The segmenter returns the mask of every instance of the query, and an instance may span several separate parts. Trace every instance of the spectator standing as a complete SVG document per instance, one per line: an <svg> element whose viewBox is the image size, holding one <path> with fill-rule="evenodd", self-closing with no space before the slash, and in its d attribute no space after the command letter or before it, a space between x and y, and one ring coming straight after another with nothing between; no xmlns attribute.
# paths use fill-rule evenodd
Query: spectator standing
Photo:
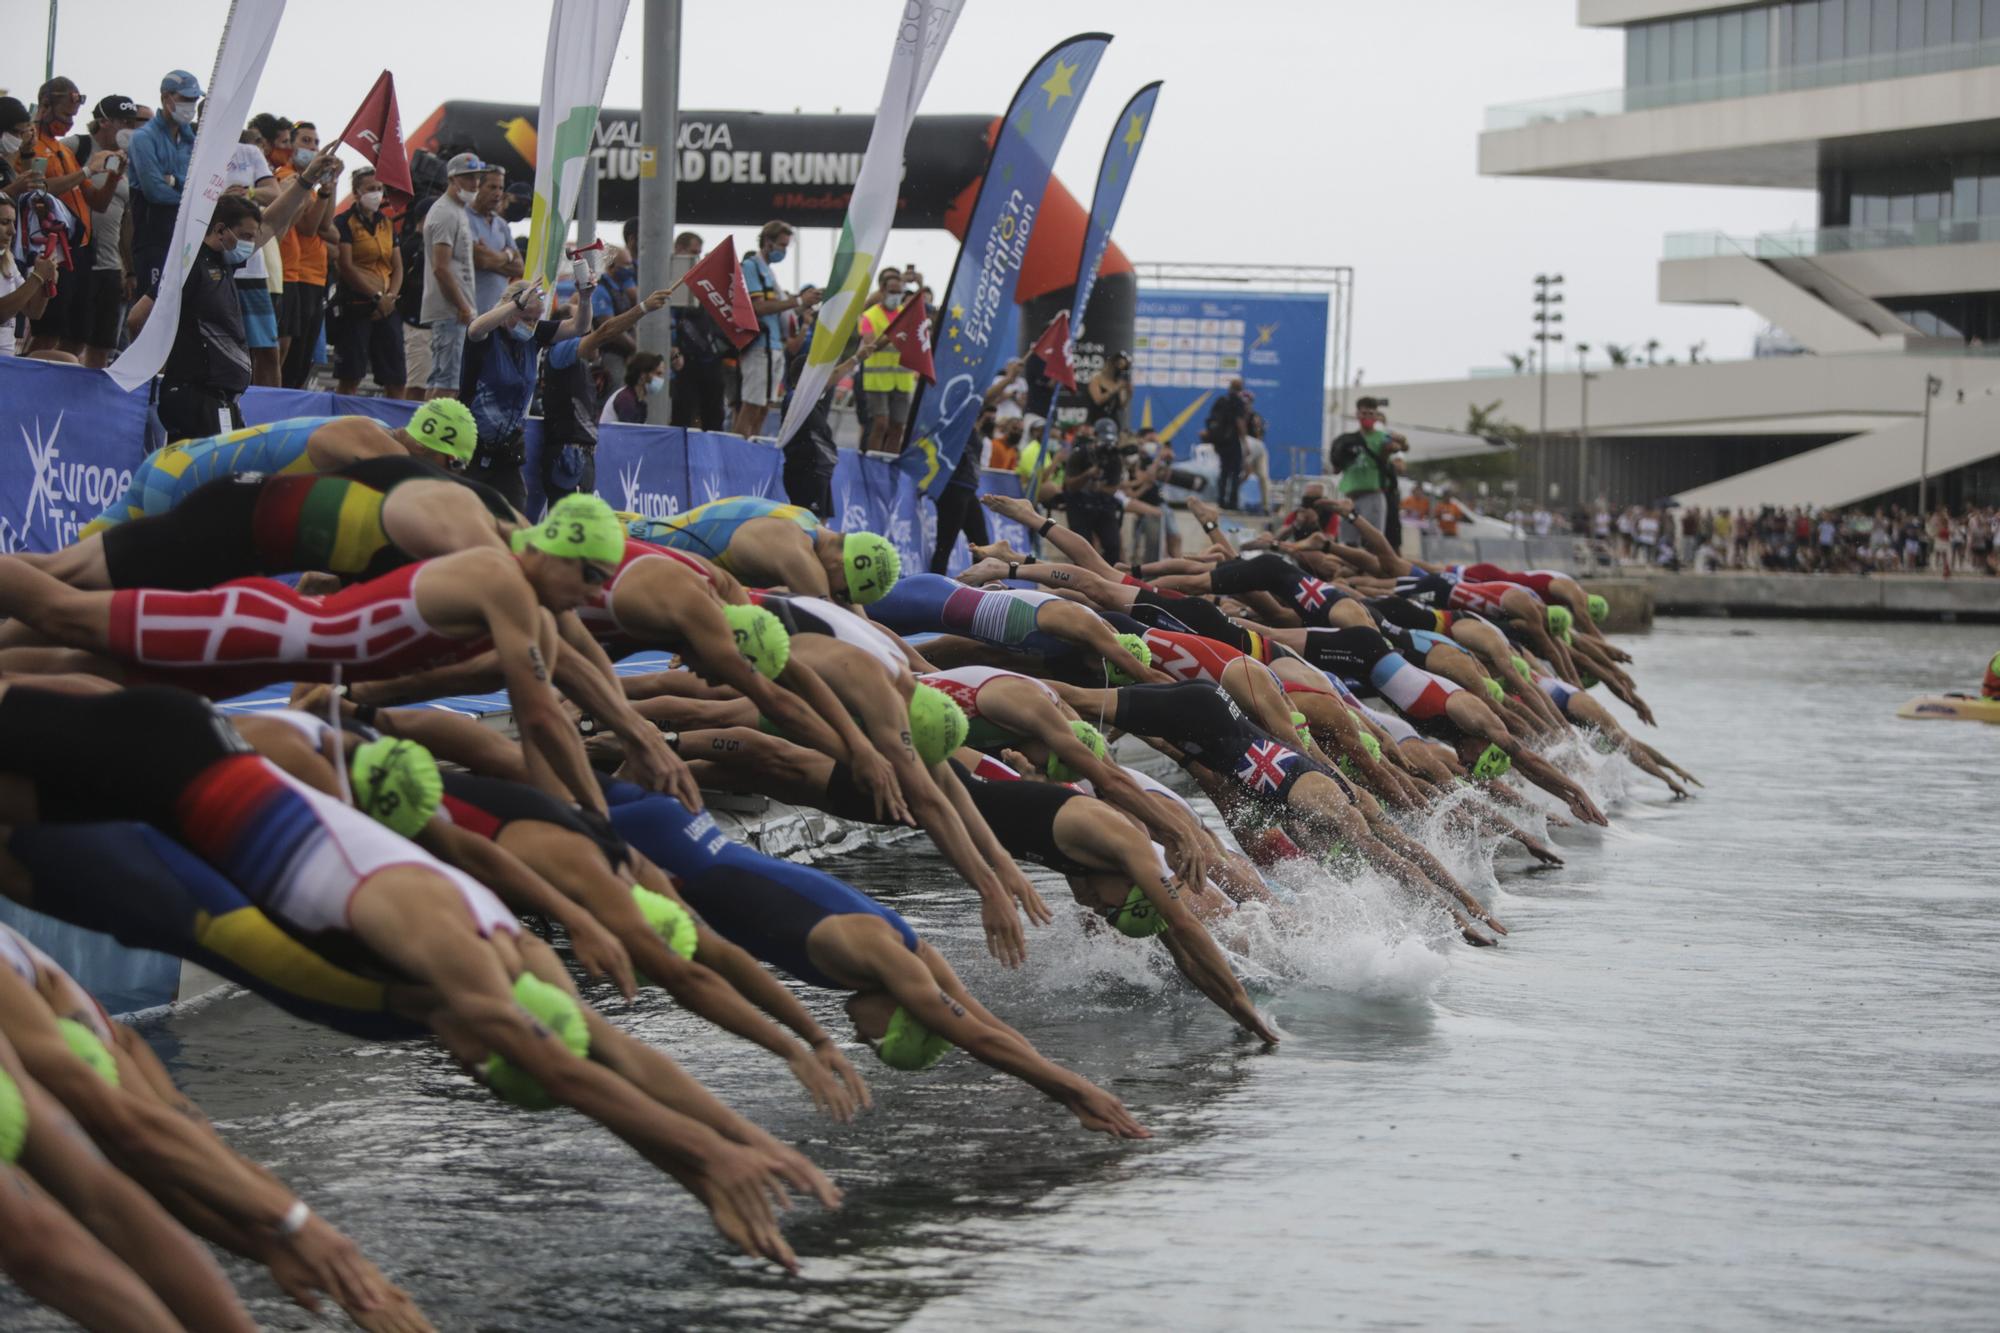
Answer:
<svg viewBox="0 0 2000 1333"><path fill-rule="evenodd" d="M673 321L672 344L677 358L673 368L673 394L671 402L671 425L719 432L727 429L725 359L732 350L715 323L691 303L680 308ZM695 232L683 232L676 237L673 246L676 270L684 257L690 266L699 259L703 248L702 238Z"/></svg>
<svg viewBox="0 0 2000 1333"><path fill-rule="evenodd" d="M1179 534L1172 524L1164 522L1168 511L1162 489L1172 471L1175 460L1171 442L1159 441L1155 429L1147 428L1139 433L1140 462L1136 478L1136 498L1157 512L1140 514L1134 522L1133 567L1163 556L1177 557L1179 553ZM1163 525L1166 548L1162 549Z"/></svg>
<svg viewBox="0 0 2000 1333"><path fill-rule="evenodd" d="M540 353L560 340L580 337L579 319L588 321L587 307L581 301L566 321L544 318L545 300L540 286L518 279L506 288L501 301L470 323L463 359L462 396L473 414L479 442L470 467L471 474L505 495L516 508L526 510L523 424L534 397Z"/></svg>
<svg viewBox="0 0 2000 1333"><path fill-rule="evenodd" d="M280 325L283 386L302 389L311 375L325 324L329 269L329 243L339 244L333 221L337 176L324 181L281 240L284 286ZM300 120L293 127L287 174L309 164L318 153L320 142L315 124Z"/></svg>
<svg viewBox="0 0 2000 1333"><path fill-rule="evenodd" d="M496 167L483 174L473 200L468 220L472 231L474 268L473 303L476 313L484 313L498 302L510 282L524 276L524 262L509 225L500 210L506 198L506 172Z"/></svg>
<svg viewBox="0 0 2000 1333"><path fill-rule="evenodd" d="M1331 469L1339 474L1339 492L1353 504L1353 518L1364 519L1379 530L1385 530L1388 499L1386 489L1390 454L1408 449L1406 438L1387 429L1380 400L1363 396L1356 403L1357 430L1340 435L1331 444L1329 456ZM1343 522L1344 541L1357 542L1360 534L1351 519Z"/></svg>
<svg viewBox="0 0 2000 1333"><path fill-rule="evenodd" d="M46 257L37 257L31 269L24 273L17 267L12 250L17 221L17 208L11 198L0 196L0 356L14 356L17 350L16 325L23 316L31 320L46 304L48 287L57 277L55 264Z"/></svg>
<svg viewBox="0 0 2000 1333"><path fill-rule="evenodd" d="M747 438L762 432L769 411L781 404L784 385L784 313L794 311L802 313L817 305L821 294L810 286L797 295L787 295L777 280L775 268L787 255L794 228L781 220L772 220L760 230L757 250L743 260L742 269L752 308L760 326L757 336L739 352L740 400L734 432Z"/></svg>
<svg viewBox="0 0 2000 1333"><path fill-rule="evenodd" d="M1272 506L1272 488L1266 442L1267 422L1255 408L1255 392L1246 389L1243 394L1246 407L1243 437L1243 461L1239 476L1239 484L1255 476L1259 483L1259 501L1254 513L1269 514ZM1399 542L1396 513L1394 479L1392 472L1385 487L1389 494L1387 507L1388 517L1384 532L1393 546Z"/></svg>
<svg viewBox="0 0 2000 1333"><path fill-rule="evenodd" d="M639 301L636 256L630 251L613 247L606 254L603 272L592 290L593 322L598 326L631 308ZM636 341L628 332L609 339L601 346L597 363L606 386L622 384L628 358L638 352Z"/></svg>
<svg viewBox="0 0 2000 1333"><path fill-rule="evenodd" d="M337 389L342 395L355 393L364 374L371 374L377 387L388 397L401 397L406 384L404 346L397 306L405 276L393 225L382 209L385 193L374 169L365 165L351 174L352 206L335 221L338 296L331 307L328 324Z"/></svg>
<svg viewBox="0 0 2000 1333"><path fill-rule="evenodd" d="M423 248L426 259L420 320L430 331L429 397L452 397L460 393L467 331L478 312L472 307L475 292L474 239L469 209L490 166L468 151L454 156L447 165L449 188L431 207L423 222Z"/></svg>
<svg viewBox="0 0 2000 1333"><path fill-rule="evenodd" d="M1000 471L1013 471L1018 464L1022 437L1027 427L1027 418L1014 418L998 427L988 443L983 464L985 468Z"/></svg>
<svg viewBox="0 0 2000 1333"><path fill-rule="evenodd" d="M903 366L898 349L886 340L887 332L905 298L902 272L886 268L881 275L881 293L879 301L866 309L858 322L861 339L881 346L862 362L862 389L868 400L868 425L862 448L870 452L900 453L914 391L917 375ZM968 448L968 455L978 452Z"/></svg>
<svg viewBox="0 0 2000 1333"><path fill-rule="evenodd" d="M84 365L102 369L118 347L125 307L134 299L129 208L131 189L127 174L130 145L144 114L131 98L115 95L100 99L88 128L89 187L93 200L92 262L72 327Z"/></svg>
<svg viewBox="0 0 2000 1333"><path fill-rule="evenodd" d="M21 179L33 160L32 150L36 135L32 116L27 106L18 99L10 96L0 96L0 191L10 198L31 187Z"/></svg>
<svg viewBox="0 0 2000 1333"><path fill-rule="evenodd" d="M839 454L831 424L831 409L840 379L877 348L873 342L862 342L854 353L834 367L823 391L801 427L784 446L783 483L789 500L812 511L825 521L833 518L832 478ZM788 382L796 384L810 350L817 315L809 315L786 343Z"/></svg>
<svg viewBox="0 0 2000 1333"><path fill-rule="evenodd" d="M649 396L665 389L667 382L666 362L658 353L640 352L627 359L623 387L607 399L599 418L600 423L644 424L647 420Z"/></svg>
<svg viewBox="0 0 2000 1333"><path fill-rule="evenodd" d="M1121 350L1105 359L1099 369L1085 385L1086 423L1093 426L1098 419L1109 418L1123 431L1132 391L1129 355Z"/></svg>
<svg viewBox="0 0 2000 1333"><path fill-rule="evenodd" d="M541 478L546 502L551 503L569 494L594 491L596 476L594 455L598 436L599 400L593 372L602 347L623 336L645 316L665 308L670 294L663 289L648 295L623 312L592 328L589 316L580 314L580 337L562 341L550 347L543 362ZM590 310L593 292L579 289L575 297L579 312Z"/></svg>
<svg viewBox="0 0 2000 1333"><path fill-rule="evenodd" d="M1215 451L1218 459L1217 504L1224 509L1235 509L1239 502L1245 420L1248 414L1248 406L1243 394L1244 386L1241 378L1233 378L1211 407L1204 426L1203 436Z"/></svg>
<svg viewBox="0 0 2000 1333"><path fill-rule="evenodd" d="M1024 373L1026 362L1022 358L1008 360L996 383L997 395L991 398L996 422L1003 428L1008 421L1025 418L1029 385Z"/></svg>
<svg viewBox="0 0 2000 1333"><path fill-rule="evenodd" d="M985 545L991 540L983 506L978 503L978 487L982 450L968 444L936 502L937 524L929 571L934 574L946 573L959 536L963 534L969 543ZM994 426L992 403L982 404L981 414L975 423L973 440L985 438ZM901 274L895 277L900 285Z"/></svg>
<svg viewBox="0 0 2000 1333"><path fill-rule="evenodd" d="M270 239L284 230L311 196L313 183L338 170L338 161L330 152L319 157L290 182L267 212L242 193L227 192L217 202L207 234L195 249L184 283L175 341L162 372L157 412L170 440L205 437L243 425L236 399L252 381L250 352L244 326L244 310L232 278Z"/></svg>
<svg viewBox="0 0 2000 1333"><path fill-rule="evenodd" d="M265 242L233 273L233 284L242 307L244 340L250 353L253 383L275 388L280 384L279 325L269 281L271 270ZM239 193L264 210L278 199L281 187L269 162L269 140L260 140L260 131L250 130L233 151L224 173L225 193ZM275 117L265 117L273 133L280 133L288 145L289 124Z"/></svg>
<svg viewBox="0 0 2000 1333"><path fill-rule="evenodd" d="M172 70L161 79L159 111L133 136L130 174L135 190L131 220L134 232L132 247L139 295L154 296L171 247L175 221L191 157L196 112L204 91L194 75L185 70Z"/></svg>
<svg viewBox="0 0 2000 1333"><path fill-rule="evenodd" d="M115 182L94 188L68 139L85 97L70 78L57 76L40 87L34 122L34 141L28 150L40 182L27 188L41 188L60 201L75 219L66 272L58 277L56 289L33 322L32 351L59 351L78 356L83 350L82 328L89 304L87 285L94 265L92 209L109 202ZM88 152L92 166L102 171L112 154Z"/></svg>

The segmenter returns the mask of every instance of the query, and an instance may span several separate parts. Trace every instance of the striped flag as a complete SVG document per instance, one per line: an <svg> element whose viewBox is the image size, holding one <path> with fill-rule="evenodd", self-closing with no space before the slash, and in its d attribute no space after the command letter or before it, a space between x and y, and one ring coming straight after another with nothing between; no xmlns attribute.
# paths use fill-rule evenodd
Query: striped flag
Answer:
<svg viewBox="0 0 2000 1333"><path fill-rule="evenodd" d="M571 221L575 215L587 160L592 149L603 93L627 10L627 0L555 0L551 10L536 135L535 174L531 210L531 230L524 269L530 282L539 276L552 292L558 280Z"/></svg>

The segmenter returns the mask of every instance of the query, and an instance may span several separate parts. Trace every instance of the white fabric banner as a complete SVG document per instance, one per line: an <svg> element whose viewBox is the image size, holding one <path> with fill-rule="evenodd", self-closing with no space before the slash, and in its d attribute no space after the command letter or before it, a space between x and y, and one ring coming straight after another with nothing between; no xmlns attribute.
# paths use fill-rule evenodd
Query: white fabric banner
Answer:
<svg viewBox="0 0 2000 1333"><path fill-rule="evenodd" d="M555 287L571 222L575 216L586 163L594 142L603 94L627 11L627 0L555 0L551 13L536 134L536 174L533 189L530 236L524 269L530 281L540 275L549 291Z"/></svg>
<svg viewBox="0 0 2000 1333"><path fill-rule="evenodd" d="M781 443L791 438L817 403L856 330L865 298L873 289L878 258L883 253L894 217L903 171L903 155L909 128L965 0L905 0L882 98L846 216L831 275L824 290L818 321L799 383L790 387L786 411L777 437Z"/></svg>
<svg viewBox="0 0 2000 1333"><path fill-rule="evenodd" d="M285 10L285 0L236 0L223 37L219 57L202 107L201 122L204 128L195 141L169 252L153 307L139 335L106 371L127 392L148 382L162 368L172 349L178 328L182 289L196 249L208 232L216 203L225 190L225 171L238 144L240 131L253 114L257 89L276 31Z"/></svg>

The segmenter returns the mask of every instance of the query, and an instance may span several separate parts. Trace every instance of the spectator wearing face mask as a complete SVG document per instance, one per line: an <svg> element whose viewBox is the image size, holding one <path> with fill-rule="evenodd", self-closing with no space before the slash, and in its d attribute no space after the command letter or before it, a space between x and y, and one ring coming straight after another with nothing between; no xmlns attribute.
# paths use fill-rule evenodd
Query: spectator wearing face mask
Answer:
<svg viewBox="0 0 2000 1333"><path fill-rule="evenodd" d="M373 167L363 167L351 174L350 183L353 205L335 221L338 297L331 310L328 325L337 389L341 394L354 394L365 374L370 374L385 396L400 397L406 383L404 349L397 304L405 277L392 223L382 210L384 191Z"/></svg>
<svg viewBox="0 0 2000 1333"><path fill-rule="evenodd" d="M868 451L899 453L916 383L915 373L903 367L896 346L885 343L882 349L867 358L862 367L862 389L868 400L868 430L863 447ZM858 322L863 340L882 341L905 298L903 272L890 268L882 273L880 301L865 311Z"/></svg>
<svg viewBox="0 0 2000 1333"><path fill-rule="evenodd" d="M133 136L130 175L134 189L132 213L134 269L140 296L156 296L160 274L170 250L176 217L190 161L194 136L193 125L204 90L193 74L177 69L165 75L160 86L159 111Z"/></svg>
<svg viewBox="0 0 2000 1333"><path fill-rule="evenodd" d="M599 397L593 372L602 349L613 340L623 338L643 317L664 308L670 295L664 289L645 297L621 313L593 327L587 313L579 327L581 337L556 343L548 349L543 361L541 478L546 499L551 503L568 494L594 491ZM592 292L579 289L575 299L580 311L590 311Z"/></svg>
<svg viewBox="0 0 2000 1333"><path fill-rule="evenodd" d="M605 252L603 271L592 291L593 321L599 325L631 308L639 299L636 242L636 219L626 224L627 247L623 249L612 247ZM600 350L599 361L606 386L623 385L627 358L639 351L636 342L629 334L608 340Z"/></svg>
<svg viewBox="0 0 2000 1333"><path fill-rule="evenodd" d="M671 425L720 432L728 429L725 359L733 352L714 322L689 301L675 316L672 335L676 361L673 367ZM703 239L695 232L683 232L674 239L674 275L701 258Z"/></svg>
<svg viewBox="0 0 2000 1333"><path fill-rule="evenodd" d="M33 321L32 351L60 351L73 356L83 352L81 325L88 312L87 278L94 264L92 210L109 203L115 182L95 188L67 138L85 99L73 80L58 75L39 89L34 126L35 140L29 148L31 188L42 189L61 202L75 220L66 262L57 260L63 271L41 315ZM91 166L102 171L110 154L90 153Z"/></svg>
<svg viewBox="0 0 2000 1333"><path fill-rule="evenodd" d="M157 410L169 440L205 437L243 426L236 400L253 379L242 304L236 293L233 275L272 239L288 227L313 194L313 184L338 171L338 161L330 153L318 157L284 187L268 211L241 193L226 193L217 201L208 231L194 251L184 283L175 340L162 372Z"/></svg>
<svg viewBox="0 0 2000 1333"><path fill-rule="evenodd" d="M35 139L33 119L28 107L18 99L10 96L0 96L0 193L10 198L31 187L24 177L33 159L30 151Z"/></svg>
<svg viewBox="0 0 2000 1333"><path fill-rule="evenodd" d="M607 399L599 418L600 424L613 423L643 424L647 421L648 397L665 389L667 382L666 361L658 353L638 352L626 360L623 387Z"/></svg>
<svg viewBox="0 0 2000 1333"><path fill-rule="evenodd" d="M135 297L129 203L132 191L127 176L130 145L143 119L141 108L130 98L114 95L99 99L88 127L89 187L103 202L93 204L93 257L72 327L84 365L102 368L117 349L125 309Z"/></svg>
<svg viewBox="0 0 2000 1333"><path fill-rule="evenodd" d="M1330 445L1329 456L1332 470L1338 473L1340 493L1354 504L1352 517L1363 519L1380 531L1387 531L1388 488L1393 485L1391 455L1408 449L1408 439L1387 429L1380 400L1365 396L1356 401L1357 430L1339 435ZM1350 519L1342 523L1342 540L1352 543L1360 542L1359 530Z"/></svg>
<svg viewBox="0 0 2000 1333"><path fill-rule="evenodd" d="M276 388L281 382L278 311L270 286L272 258L262 244L234 273L234 283L242 307L244 332L251 359L254 384ZM276 135L289 152L289 122L269 116L257 118L265 123L265 130L250 129L233 151L224 173L225 193L239 193L266 209L279 197L281 188L269 159L275 150L266 134Z"/></svg>
<svg viewBox="0 0 2000 1333"><path fill-rule="evenodd" d="M429 397L456 397L460 391L467 331L477 314L473 304L475 291L474 238L469 211L485 174L494 169L471 152L455 155L446 166L450 187L432 206L422 225L426 263L420 320L430 331L431 365L428 380Z"/></svg>
<svg viewBox="0 0 2000 1333"><path fill-rule="evenodd" d="M324 325L329 271L329 242L339 243L333 225L336 178L324 182L280 241L284 286L280 319L281 379L286 388L303 388L311 374ZM312 161L320 147L319 135L313 122L299 121L292 128L290 153L280 180Z"/></svg>
<svg viewBox="0 0 2000 1333"><path fill-rule="evenodd" d="M782 221L772 220L760 230L757 250L743 260L742 269L753 311L760 324L758 335L738 353L741 382L740 403L734 426L736 434L748 437L761 433L770 410L782 404L784 384L784 313L794 311L802 313L819 304L820 292L810 286L797 295L787 295L776 278L775 267L786 258L794 228Z"/></svg>

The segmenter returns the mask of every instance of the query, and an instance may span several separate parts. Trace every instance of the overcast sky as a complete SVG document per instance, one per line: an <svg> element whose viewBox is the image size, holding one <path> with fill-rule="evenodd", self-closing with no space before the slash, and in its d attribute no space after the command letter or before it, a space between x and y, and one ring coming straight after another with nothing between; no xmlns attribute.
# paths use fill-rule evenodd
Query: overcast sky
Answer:
<svg viewBox="0 0 2000 1333"><path fill-rule="evenodd" d="M1622 35L1576 27L1574 0L1451 0L1390 4L1340 0L969 0L922 109L942 113L999 113L1029 65L1061 37L1095 28L1115 34L1057 167L1075 194L1087 198L1111 123L1131 91L1155 77L1167 82L1115 235L1134 260L1351 264L1357 271L1354 361L1367 383L1461 376L1528 345L1532 275L1547 269L1566 274L1568 336L1594 343L1660 341L1674 356L1703 339L1712 358L1747 356L1757 321L1739 309L1659 305L1655 272L1664 233L1708 228L1746 233L1812 224L1810 192L1586 181L1484 179L1476 173L1476 140L1486 105L1616 87L1622 80ZM266 70L259 108L337 129L385 65L394 70L406 130L446 99L537 101L548 1L292 0ZM686 0L681 105L696 108L870 112L877 103L899 9L898 0ZM228 0L174 0L164 8L118 0L62 0L55 64L94 100L114 91L152 102L164 71L185 66L207 82ZM0 62L0 83L29 101L42 78L42 4L20 0ZM636 108L641 84L642 4L633 2L605 104ZM957 244L943 232L909 232L892 241L890 258L912 257L940 288ZM825 280L831 235L820 230L799 245L805 281ZM744 219L740 249L762 219Z"/></svg>

